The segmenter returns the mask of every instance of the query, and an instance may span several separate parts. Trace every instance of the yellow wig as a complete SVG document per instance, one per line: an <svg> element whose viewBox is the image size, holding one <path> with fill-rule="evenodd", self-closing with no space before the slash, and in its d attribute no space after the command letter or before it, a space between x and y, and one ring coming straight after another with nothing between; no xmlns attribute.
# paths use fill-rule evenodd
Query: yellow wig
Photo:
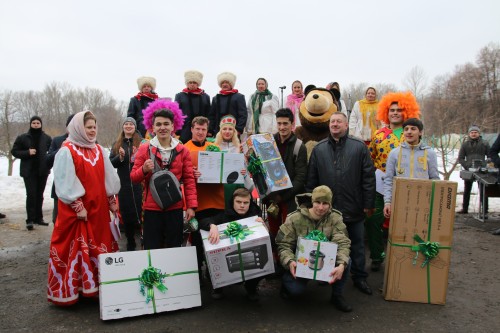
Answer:
<svg viewBox="0 0 500 333"><path fill-rule="evenodd" d="M383 96L378 105L377 116L377 120L384 122L386 124L390 123L388 116L388 111L390 107L393 103L397 103L399 108L403 109L403 121L410 118L420 118L420 113L419 106L414 95L410 92L398 92L396 93L392 92Z"/></svg>

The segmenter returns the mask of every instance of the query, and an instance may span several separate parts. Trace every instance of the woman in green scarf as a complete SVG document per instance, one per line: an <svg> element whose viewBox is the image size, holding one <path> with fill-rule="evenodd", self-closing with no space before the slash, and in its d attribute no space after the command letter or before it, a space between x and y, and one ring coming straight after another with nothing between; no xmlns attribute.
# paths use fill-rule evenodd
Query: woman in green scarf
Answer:
<svg viewBox="0 0 500 333"><path fill-rule="evenodd" d="M246 130L249 135L263 133L270 133L275 134L277 130L275 118L275 114L279 107L278 97L272 94L268 89L268 85L267 80L263 78L259 78L256 83L257 90L251 96L247 106L248 114Z"/></svg>

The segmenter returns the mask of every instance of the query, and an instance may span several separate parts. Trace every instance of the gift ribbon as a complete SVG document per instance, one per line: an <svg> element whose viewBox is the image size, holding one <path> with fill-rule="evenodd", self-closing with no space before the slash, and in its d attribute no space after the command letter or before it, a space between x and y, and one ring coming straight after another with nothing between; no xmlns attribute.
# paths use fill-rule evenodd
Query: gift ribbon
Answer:
<svg viewBox="0 0 500 333"><path fill-rule="evenodd" d="M446 249L451 250L451 246L440 246L438 242L430 242L432 227L432 221L434 201L435 189L435 182L433 182L432 185L428 223L427 242L424 242L422 238L418 235L414 235L413 239L420 244L418 245L413 245L392 243L391 240L388 241L391 246L404 247L410 248L413 251L417 251L417 255L413 258L413 265L416 265L416 260L418 256L418 251L422 252L426 258L424 262L421 266L422 268L426 267L427 291L427 295L428 303L431 303L430 276L430 267L429 262L439 253L439 249Z"/></svg>
<svg viewBox="0 0 500 333"><path fill-rule="evenodd" d="M317 241L317 246L315 259L314 270L313 280L316 280L317 269L319 253L320 253L320 242L324 241L325 242L329 241L325 234L321 231L317 230L314 230L310 232L303 238L310 240Z"/></svg>
<svg viewBox="0 0 500 333"><path fill-rule="evenodd" d="M325 241L325 242L329 241L329 240L323 232L318 230L314 230L310 232L303 238L310 240L319 241Z"/></svg>
<svg viewBox="0 0 500 333"><path fill-rule="evenodd" d="M245 237L255 232L243 227L240 223L236 222L230 222L227 227L224 231L223 233L230 238L231 245L235 240L238 242L247 238Z"/></svg>
<svg viewBox="0 0 500 333"><path fill-rule="evenodd" d="M214 152L221 152L220 148L216 145L215 144L211 144L206 147L205 151Z"/></svg>
<svg viewBox="0 0 500 333"><path fill-rule="evenodd" d="M262 164L262 161L257 157L253 155L249 155L249 162L247 168L247 169L252 175L256 175L260 174L265 175L265 170Z"/></svg>
<svg viewBox="0 0 500 333"><path fill-rule="evenodd" d="M154 287L155 287L164 294L168 289L163 283L163 280L168 277L190 274L198 273L198 270L188 271L173 273L161 273L161 270L156 268L151 265L151 259L150 250L147 250L148 260L148 267L144 269L139 277L133 278L109 281L105 282L101 282L102 285L126 282L135 281L139 281L141 294L146 297L146 303L152 300L153 310L156 314L156 304L154 294ZM147 293L145 290L147 287Z"/></svg>
<svg viewBox="0 0 500 333"><path fill-rule="evenodd" d="M428 241L426 242L417 234L412 238L419 244L410 248L417 253L413 261L413 265L415 265L418 257L420 251L425 257L425 259L421 266L422 268L426 266L429 262L431 260L438 255L440 246L439 242L432 242Z"/></svg>

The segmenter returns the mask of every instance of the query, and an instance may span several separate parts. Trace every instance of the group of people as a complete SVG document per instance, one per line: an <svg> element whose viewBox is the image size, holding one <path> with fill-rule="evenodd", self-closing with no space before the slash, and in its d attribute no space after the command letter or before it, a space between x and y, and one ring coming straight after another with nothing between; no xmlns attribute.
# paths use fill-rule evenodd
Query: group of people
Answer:
<svg viewBox="0 0 500 333"><path fill-rule="evenodd" d="M131 99L128 115L108 159L101 146L96 143L97 119L91 111L82 111L68 119L67 132L54 149L50 148L51 140L41 129L41 119L33 116L27 138L20 136L14 146L15 156L22 159L21 167L27 190L44 184L53 162L55 193L57 197L57 217L51 241L48 274L48 300L59 305L75 304L80 294L91 298L98 295L98 275L97 258L99 254L118 251L118 245L109 227L110 214L120 214L125 226L128 251L136 250L135 231L140 223L142 227L142 249L153 249L183 246L184 223L196 218L200 228L209 232L208 242L219 242L218 224L254 216L263 224L262 213L252 198L253 181L245 169L240 171L245 181L243 185L211 184L199 183L198 153L216 146L219 151L240 153L242 148L239 138L242 134L272 133L292 184L291 188L272 193L262 200L268 208L268 224L275 260L283 268L281 296L288 299L306 291L307 280L295 276L297 238L313 230L321 230L329 240L338 244L336 266L331 273L331 303L339 310L349 312L353 309L343 296L344 285L350 275L356 288L368 295L372 294L365 265L365 227L368 235L372 271L378 271L385 257L383 231L391 214L392 188L394 177L439 179L436 153L421 140L424 128L416 98L410 93L390 93L377 100L375 88L367 88L365 99L357 102L350 117L340 99L336 99L337 110L329 119L329 135L312 149L309 160L306 146L293 133L298 120L298 108L304 95L300 81L293 82L293 96L288 98L286 108L279 109L276 96L269 92L266 79L259 78L256 83L257 89L246 107L244 98L234 87L236 76L228 72L218 75L221 91L211 100L200 87L203 76L199 71L187 71L185 75L186 88L172 100L158 98L154 77L138 78L139 93ZM163 209L151 191L151 179L156 169L168 169L183 185L182 199ZM34 224L46 224L41 213L41 200L36 191L27 191L30 202L26 227L31 230ZM244 282L249 300L258 300L258 278ZM192 232L192 242L197 248L200 270L204 259L200 232ZM51 163L34 162L34 156L44 156L51 149ZM216 299L223 297L223 289L214 289L211 296ZM331 86L338 90L338 83L332 82Z"/></svg>

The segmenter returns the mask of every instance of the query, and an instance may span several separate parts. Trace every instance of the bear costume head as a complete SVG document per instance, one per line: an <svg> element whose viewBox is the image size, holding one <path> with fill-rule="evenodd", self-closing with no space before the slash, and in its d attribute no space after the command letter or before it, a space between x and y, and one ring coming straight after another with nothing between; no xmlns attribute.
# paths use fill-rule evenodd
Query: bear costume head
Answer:
<svg viewBox="0 0 500 333"><path fill-rule="evenodd" d="M305 97L300 106L299 113L299 118L301 123L302 124L295 129L295 135L305 143L309 157L313 147L320 141L328 137L330 132L329 127L329 120L332 114L338 111L338 103L332 91L322 88L317 88L314 86L310 85L305 88Z"/></svg>

